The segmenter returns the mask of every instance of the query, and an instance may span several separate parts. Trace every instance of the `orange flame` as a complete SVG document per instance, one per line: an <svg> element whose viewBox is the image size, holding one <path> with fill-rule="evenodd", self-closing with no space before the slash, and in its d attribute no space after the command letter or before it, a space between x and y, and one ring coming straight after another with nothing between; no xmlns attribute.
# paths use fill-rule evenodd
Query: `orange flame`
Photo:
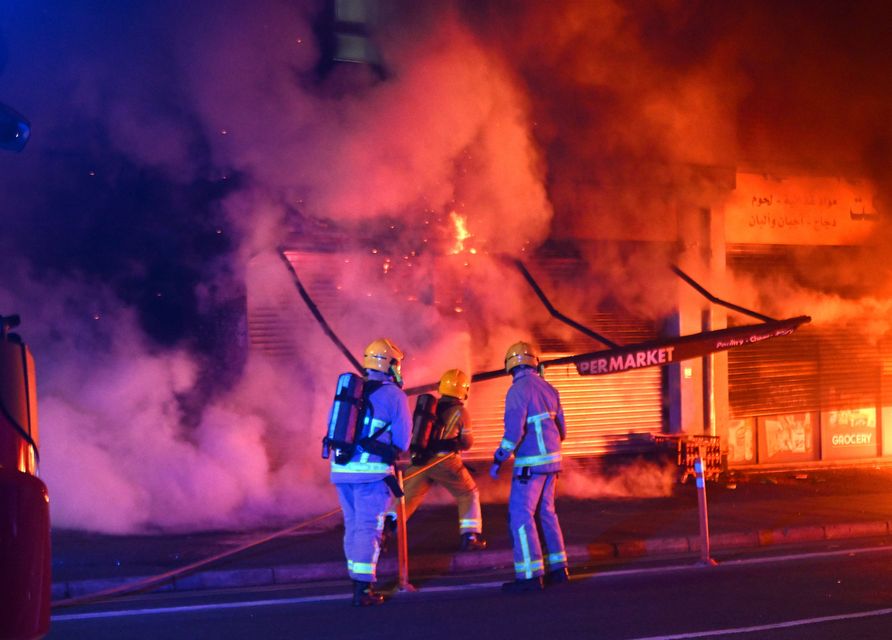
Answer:
<svg viewBox="0 0 892 640"><path fill-rule="evenodd" d="M456 240L455 244L450 252L452 254L457 254L465 250L464 242L471 237L471 235L467 228L467 222L465 217L458 214L454 211L449 214L452 222L455 228Z"/></svg>

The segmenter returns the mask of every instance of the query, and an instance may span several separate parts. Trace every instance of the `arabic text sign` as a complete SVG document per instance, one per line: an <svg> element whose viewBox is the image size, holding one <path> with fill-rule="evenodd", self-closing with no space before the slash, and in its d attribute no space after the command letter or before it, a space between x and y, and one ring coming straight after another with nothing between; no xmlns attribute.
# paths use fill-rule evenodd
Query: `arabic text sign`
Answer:
<svg viewBox="0 0 892 640"><path fill-rule="evenodd" d="M725 207L725 221L726 241L736 243L825 245L860 244L875 230L879 215L875 202L875 189L871 184L834 178L801 177L781 178L748 173L738 173L736 187Z"/></svg>

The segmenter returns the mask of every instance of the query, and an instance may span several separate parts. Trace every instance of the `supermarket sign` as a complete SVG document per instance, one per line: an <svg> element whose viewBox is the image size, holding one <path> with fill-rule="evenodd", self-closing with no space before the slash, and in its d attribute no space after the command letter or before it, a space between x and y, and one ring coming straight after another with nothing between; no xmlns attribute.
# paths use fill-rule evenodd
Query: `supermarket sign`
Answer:
<svg viewBox="0 0 892 640"><path fill-rule="evenodd" d="M665 339L561 358L544 362L545 366L573 363L580 375L604 375L669 364L675 362L704 356L712 353L759 343L766 340L791 334L801 325L810 321L808 315L787 319L729 328L674 338Z"/></svg>

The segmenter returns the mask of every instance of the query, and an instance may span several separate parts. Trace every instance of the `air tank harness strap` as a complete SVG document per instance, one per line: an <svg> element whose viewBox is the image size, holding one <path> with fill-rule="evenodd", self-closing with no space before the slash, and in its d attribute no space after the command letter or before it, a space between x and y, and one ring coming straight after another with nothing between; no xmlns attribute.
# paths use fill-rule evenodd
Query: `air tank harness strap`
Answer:
<svg viewBox="0 0 892 640"><path fill-rule="evenodd" d="M376 439L385 432L389 428L391 423L388 422L382 427L367 437L359 440L356 444L358 449L377 455L386 463L392 465L398 456L399 450L392 445L380 442Z"/></svg>

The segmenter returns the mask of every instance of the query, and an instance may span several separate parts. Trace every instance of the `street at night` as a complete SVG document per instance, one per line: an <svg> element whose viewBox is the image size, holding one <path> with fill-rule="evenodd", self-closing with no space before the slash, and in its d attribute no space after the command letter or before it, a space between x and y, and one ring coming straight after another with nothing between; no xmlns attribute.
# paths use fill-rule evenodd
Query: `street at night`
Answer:
<svg viewBox="0 0 892 640"><path fill-rule="evenodd" d="M109 606L84 608L54 615L52 638L78 639L147 638L305 638L346 639L358 637L383 640L424 628L426 638L538 637L626 640L740 637L763 640L862 638L883 638L892 616L892 589L887 578L892 570L892 549L882 548L795 553L773 558L728 559L716 567L686 566L650 567L576 576L571 584L538 594L504 595L492 576L480 576L461 582L423 584L416 593L399 593L388 603L371 611L349 608L345 591L331 587L320 589L269 589L215 594L130 598Z"/></svg>

